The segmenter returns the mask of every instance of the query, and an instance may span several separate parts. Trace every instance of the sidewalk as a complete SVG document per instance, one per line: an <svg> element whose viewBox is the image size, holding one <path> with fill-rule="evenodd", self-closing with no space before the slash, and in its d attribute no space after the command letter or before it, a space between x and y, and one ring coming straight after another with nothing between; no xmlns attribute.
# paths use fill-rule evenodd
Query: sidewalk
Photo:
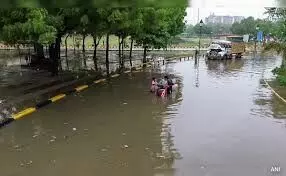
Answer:
<svg viewBox="0 0 286 176"><path fill-rule="evenodd" d="M83 72L75 74L68 72L64 72L60 73L58 77L51 77L49 72L45 71L39 71L23 69L20 73L16 74L13 72L7 75L7 78L5 82L1 81L0 88L0 113L4 109L9 109L17 107L19 103L20 103L29 99L38 97L43 94L60 89L65 86L73 84L77 81L85 77L90 76Z"/></svg>

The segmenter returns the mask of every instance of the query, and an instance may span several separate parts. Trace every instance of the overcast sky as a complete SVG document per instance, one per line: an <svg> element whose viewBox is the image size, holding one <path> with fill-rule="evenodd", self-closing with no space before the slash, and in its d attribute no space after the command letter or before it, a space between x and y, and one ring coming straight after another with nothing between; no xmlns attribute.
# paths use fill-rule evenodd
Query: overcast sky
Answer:
<svg viewBox="0 0 286 176"><path fill-rule="evenodd" d="M262 18L266 16L262 14L265 12L264 6L265 7L272 7L276 6L275 0L192 0L190 8L187 8L187 15L186 19L188 23L194 24L197 23L198 19L198 10L199 8L200 19L205 19L205 17L209 16L212 11L216 15L221 15L242 16L246 16L244 17L252 16L256 18Z"/></svg>

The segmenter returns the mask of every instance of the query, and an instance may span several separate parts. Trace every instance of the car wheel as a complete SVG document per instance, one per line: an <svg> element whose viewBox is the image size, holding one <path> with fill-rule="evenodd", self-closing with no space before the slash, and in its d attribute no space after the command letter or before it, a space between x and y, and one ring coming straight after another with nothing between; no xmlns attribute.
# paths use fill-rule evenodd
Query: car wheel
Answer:
<svg viewBox="0 0 286 176"><path fill-rule="evenodd" d="M227 55L225 55L221 58L225 60L227 59Z"/></svg>

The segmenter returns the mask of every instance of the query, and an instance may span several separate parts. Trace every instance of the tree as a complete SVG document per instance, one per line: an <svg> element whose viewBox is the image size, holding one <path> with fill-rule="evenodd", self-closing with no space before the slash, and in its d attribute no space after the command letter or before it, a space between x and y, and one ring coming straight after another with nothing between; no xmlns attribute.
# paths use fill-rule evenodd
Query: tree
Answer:
<svg viewBox="0 0 286 176"><path fill-rule="evenodd" d="M175 10L177 9L163 8L143 8L139 9L142 14L142 18L143 24L138 32L135 36L136 43L142 45L144 49L143 59L143 63L146 63L146 58L147 50L151 48L159 49L162 48L166 48L168 43L170 42L171 37L182 32L184 28L184 21L182 20L185 15L185 13L180 13L182 12L177 13L180 15L174 15ZM173 31L172 27L176 28Z"/></svg>
<svg viewBox="0 0 286 176"><path fill-rule="evenodd" d="M50 8L52 9L47 9L49 14L48 19L48 24L53 26L57 31L55 41L54 43L50 44L49 49L49 55L52 61L52 75L58 75L59 64L60 58L60 50L61 40L64 35L71 32L71 31L75 31L77 27L80 23L81 16L80 14L81 12L79 8Z"/></svg>
<svg viewBox="0 0 286 176"><path fill-rule="evenodd" d="M89 18L87 14L87 10L84 10L80 19L80 25L78 26L78 30L77 30L82 36L82 51L84 63L84 66L87 67L87 65L85 55L85 40L88 35L88 28L89 22Z"/></svg>
<svg viewBox="0 0 286 176"><path fill-rule="evenodd" d="M168 37L167 28L165 21L161 18L164 16L160 14L163 13L163 9L147 8L141 8L140 11L142 14L143 25L141 27L140 32L139 30L135 37L136 43L142 45L144 49L143 59L143 63L147 63L146 62L147 49L150 48L154 47L155 48L159 48L164 47L165 43L163 39Z"/></svg>
<svg viewBox="0 0 286 176"><path fill-rule="evenodd" d="M134 40L136 40L136 36L140 33L141 27L142 25L143 27L143 13L142 15L140 8L139 10L136 8L131 8L129 12L129 18L130 22L129 31L131 42L130 46L129 59L130 65L132 68L132 51Z"/></svg>
<svg viewBox="0 0 286 176"><path fill-rule="evenodd" d="M194 26L190 24L186 26L184 30L184 34L185 33L189 36L191 36L195 34L194 27Z"/></svg>
<svg viewBox="0 0 286 176"><path fill-rule="evenodd" d="M123 46L123 42L124 40L129 34L130 23L129 18L129 9L127 8L116 8L118 9L113 9L111 14L108 18L108 22L110 23L112 33L116 35L118 37L118 41L119 59L119 63L121 68L124 67L123 50L124 52Z"/></svg>
<svg viewBox="0 0 286 176"><path fill-rule="evenodd" d="M55 39L56 29L52 26L47 23L47 19L48 13L45 9L12 9L10 10L6 10L2 11L2 15L8 15L6 16L2 16L2 24L1 39L8 44L14 45L16 44L30 42L37 42L43 44L52 43Z"/></svg>
<svg viewBox="0 0 286 176"><path fill-rule="evenodd" d="M101 1L95 0L71 0L67 1L61 0L54 0L50 1L44 0L30 0L20 1L12 0L14 1L8 0L2 0L1 3L1 7L4 8L26 7L35 8L52 8L56 7L69 8L78 7L85 8L89 8L94 7L92 8L101 7L112 7L110 8L119 7L158 7L183 7L187 6L189 2L185 0L179 0L175 1L171 0L161 0L157 1L143 0L111 0L107 1L99 0Z"/></svg>
<svg viewBox="0 0 286 176"><path fill-rule="evenodd" d="M5 42L5 43L9 45L30 44L34 44L34 49L37 54L37 59L32 61L36 64L41 64L41 62L45 62L44 57L44 52L43 45L49 45L55 42L57 32L56 28L48 23L48 19L49 17L47 9L37 8L15 8L13 9L5 9L1 10L1 40Z"/></svg>
<svg viewBox="0 0 286 176"><path fill-rule="evenodd" d="M89 17L90 21L90 22L88 26L88 33L93 37L94 45L94 50L93 59L95 70L98 71L97 54L97 49L100 40L105 33L107 24L106 23L106 19L105 21L102 11L103 13L103 9L93 8L89 8L87 13Z"/></svg>
<svg viewBox="0 0 286 176"><path fill-rule="evenodd" d="M277 23L276 28L273 30L275 31L274 34L278 40L277 40L273 42L267 43L264 49L265 51L269 51L270 50L275 51L279 54L282 54L282 61L281 66L274 69L273 72L276 76L277 74L277 79L280 83L281 85L286 86L286 33L284 32L286 27L286 9L284 8L266 8L267 12L266 12L273 20L274 18Z"/></svg>
<svg viewBox="0 0 286 176"><path fill-rule="evenodd" d="M230 31L231 25L227 24L206 24L210 26L210 28L212 28L213 35L214 34L227 34L231 33L231 29Z"/></svg>
<svg viewBox="0 0 286 176"><path fill-rule="evenodd" d="M102 36L106 35L106 64L107 72L109 72L109 35L114 34L119 37L119 62L121 67L124 67L123 46L123 42L127 37L131 37L131 46L129 56L131 66L132 49L133 41L142 46L144 50L143 62L146 62L146 54L149 49L154 49L166 48L171 42L173 37L183 32L185 26L184 22L185 12L185 6L173 8L153 8L155 7L141 8L122 7L116 8L94 8L91 0L84 4L80 3L74 8L48 8L49 6L45 8L22 8L4 9L0 10L0 16L1 39L8 44L18 45L22 43L31 43L35 44L35 49L40 57L44 57L43 45L49 46L49 56L51 61L51 70L53 75L57 75L60 67L60 48L62 37L65 36L66 54L67 57L67 39L70 34L79 34L83 35L83 55L85 52L85 36L92 35L94 42L94 54L93 58L96 71L98 70L96 53L97 47ZM42 6L44 2L35 0ZM137 4L137 1L132 2ZM126 2L123 0L122 3Z"/></svg>
<svg viewBox="0 0 286 176"><path fill-rule="evenodd" d="M242 20L240 23L236 22L232 25L231 30L233 34L237 34L242 35L246 34L255 35L256 31L257 23L253 17L249 17L247 18Z"/></svg>
<svg viewBox="0 0 286 176"><path fill-rule="evenodd" d="M165 41L167 42L166 45L166 47L168 43L172 43L171 42L170 40L173 40L175 36L182 33L186 27L184 21L184 19L186 15L186 8L181 8L177 7L179 8L168 8L167 11L168 29L168 33L170 34L171 38L169 38L169 40Z"/></svg>
<svg viewBox="0 0 286 176"><path fill-rule="evenodd" d="M282 54L283 59L282 60L281 67L285 69L286 69L286 32L284 32L286 29L286 9L282 8L268 8L266 12L270 17L272 17L276 18L277 22L276 28L272 30L274 34L278 39L278 41L272 42L267 44L264 49L266 51L273 50L277 52L278 54Z"/></svg>
<svg viewBox="0 0 286 176"><path fill-rule="evenodd" d="M203 34L207 34L208 35L212 33L212 29L210 25L203 25L201 28L199 24L196 24L194 27L194 31L196 35ZM200 32L201 30L201 34Z"/></svg>

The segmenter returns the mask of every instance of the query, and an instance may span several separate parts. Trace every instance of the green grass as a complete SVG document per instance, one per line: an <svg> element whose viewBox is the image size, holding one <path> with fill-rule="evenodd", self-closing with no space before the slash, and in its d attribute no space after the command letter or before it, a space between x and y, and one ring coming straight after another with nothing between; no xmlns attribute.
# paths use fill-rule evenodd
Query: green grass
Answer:
<svg viewBox="0 0 286 176"><path fill-rule="evenodd" d="M181 41L179 43L175 43L170 46L176 47L183 48L181 47L191 48L198 47L199 45L199 38L181 38ZM201 42L201 48L203 48L208 47L211 42L211 39L209 38L201 38L200 44Z"/></svg>
<svg viewBox="0 0 286 176"><path fill-rule="evenodd" d="M78 45L81 49L82 45L82 36L74 36L76 37L71 36L69 38L68 36L67 43L68 47L73 48L75 43L75 45L80 44ZM110 46L110 48L119 46L118 45L118 37L111 35L109 40ZM85 40L85 44L87 48L92 48L94 43L93 40L93 38L91 36L87 36ZM106 38L107 37L103 36L100 41L99 43L99 47L102 47L104 42L105 45L106 43ZM62 45L65 46L65 37L63 37L62 40ZM127 44L129 44L130 43L129 39L126 39ZM74 41L75 38L75 42Z"/></svg>
<svg viewBox="0 0 286 176"><path fill-rule="evenodd" d="M199 38L184 38L174 41L174 43L170 46L172 47L187 48L191 48L198 47L199 43ZM73 48L74 46L73 38L75 38L75 46L77 42L80 49L81 47L82 49L82 36L78 36L72 37L72 36L68 38L67 43L67 44L69 48ZM112 35L111 34L109 44L110 42L110 48L114 48L118 47L118 37ZM93 44L93 40L91 36L87 36L85 40L85 44L87 48L92 48ZM208 47L211 41L211 39L209 38L202 38L201 41L201 47ZM104 44L106 43L105 39L106 40L105 36L103 36L100 41L99 46L101 48L103 48L103 42ZM131 41L130 40L128 37L125 41L128 46L129 46ZM64 41L65 41L65 37L63 37L62 40L62 46L65 46Z"/></svg>
<svg viewBox="0 0 286 176"><path fill-rule="evenodd" d="M286 99L286 87L282 85L281 84L277 79L275 80L273 80L269 82L270 86L282 97L285 99Z"/></svg>

